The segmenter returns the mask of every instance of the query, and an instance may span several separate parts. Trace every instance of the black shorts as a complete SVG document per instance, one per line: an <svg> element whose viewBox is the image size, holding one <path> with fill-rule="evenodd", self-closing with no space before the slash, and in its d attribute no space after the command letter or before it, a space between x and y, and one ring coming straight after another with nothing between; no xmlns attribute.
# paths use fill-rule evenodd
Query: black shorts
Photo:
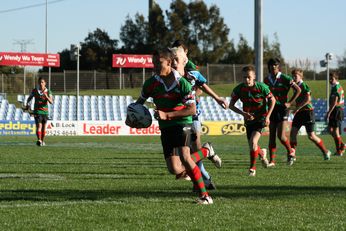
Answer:
<svg viewBox="0 0 346 231"><path fill-rule="evenodd" d="M314 110L303 110L305 111L300 111L297 113L295 115L293 119L292 126L293 127L297 128L299 130L301 126L305 126L307 132L310 133L314 131L315 123L315 117Z"/></svg>
<svg viewBox="0 0 346 231"><path fill-rule="evenodd" d="M262 133L262 132L265 127L265 122L263 121L258 121L260 122L256 122L249 124L245 124L246 128L247 139L250 140L251 136L253 132L257 132Z"/></svg>
<svg viewBox="0 0 346 231"><path fill-rule="evenodd" d="M34 116L35 122L36 124L41 123L45 123L43 124L47 123L48 119L48 115L35 114Z"/></svg>
<svg viewBox="0 0 346 231"><path fill-rule="evenodd" d="M344 113L343 108L334 108L334 109L331 113L329 119L328 125L329 127L338 128L338 127L340 128L344 117Z"/></svg>
<svg viewBox="0 0 346 231"><path fill-rule="evenodd" d="M177 126L173 126L161 129L161 142L163 149L165 159L173 155L178 155L175 153L173 153L173 149L177 147L188 146L190 146L191 134L191 125L175 125Z"/></svg>
<svg viewBox="0 0 346 231"><path fill-rule="evenodd" d="M289 111L285 106L279 105L275 105L275 106L272 113L270 117L270 121L276 123L278 123L289 120L288 119Z"/></svg>

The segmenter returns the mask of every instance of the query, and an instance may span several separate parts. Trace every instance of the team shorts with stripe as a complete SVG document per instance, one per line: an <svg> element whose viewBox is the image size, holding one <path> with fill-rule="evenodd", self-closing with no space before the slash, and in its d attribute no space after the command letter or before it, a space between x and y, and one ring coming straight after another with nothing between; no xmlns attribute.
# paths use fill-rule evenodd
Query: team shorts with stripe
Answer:
<svg viewBox="0 0 346 231"><path fill-rule="evenodd" d="M306 131L309 133L314 132L315 124L315 117L314 110L302 110L304 111L300 111L297 113L295 115L292 122L292 127L294 127L298 129L299 130L301 126L305 126Z"/></svg>
<svg viewBox="0 0 346 231"><path fill-rule="evenodd" d="M340 128L344 117L344 113L343 108L334 108L334 109L331 113L329 119L328 125L329 127L338 128L338 127Z"/></svg>
<svg viewBox="0 0 346 231"><path fill-rule="evenodd" d="M289 111L285 106L279 105L275 105L275 106L272 113L270 117L270 121L276 123L278 123L289 120L288 119Z"/></svg>
<svg viewBox="0 0 346 231"><path fill-rule="evenodd" d="M177 125L164 128L161 129L161 142L163 149L165 160L169 157L174 155L178 155L177 153L173 153L173 149L177 147L188 146L190 146L191 138L191 131L192 127L190 123L189 125Z"/></svg>
<svg viewBox="0 0 346 231"><path fill-rule="evenodd" d="M265 122L263 121L257 121L259 122L255 122L250 124L245 124L246 128L247 139L250 140L251 136L253 132L258 132L262 134L262 132L265 127Z"/></svg>
<svg viewBox="0 0 346 231"><path fill-rule="evenodd" d="M35 122L36 124L43 123L43 124L47 123L48 119L48 115L36 114L34 116Z"/></svg>

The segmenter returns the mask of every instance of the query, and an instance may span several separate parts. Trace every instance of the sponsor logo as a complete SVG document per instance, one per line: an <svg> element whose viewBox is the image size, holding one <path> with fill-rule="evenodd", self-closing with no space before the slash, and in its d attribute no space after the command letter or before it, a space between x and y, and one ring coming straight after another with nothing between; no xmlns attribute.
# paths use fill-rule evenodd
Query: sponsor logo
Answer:
<svg viewBox="0 0 346 231"><path fill-rule="evenodd" d="M159 126L155 124L153 124L150 126L151 127L138 129L134 128L130 128L130 132L129 130L130 135L157 135L161 134L160 131Z"/></svg>
<svg viewBox="0 0 346 231"><path fill-rule="evenodd" d="M201 132L203 135L207 135L209 132L209 127L203 124L202 123Z"/></svg>
<svg viewBox="0 0 346 231"><path fill-rule="evenodd" d="M221 128L222 134L226 135L235 134L235 133L238 134L245 134L246 132L246 128L243 124L239 123L234 123L230 124L227 124L225 125Z"/></svg>
<svg viewBox="0 0 346 231"><path fill-rule="evenodd" d="M9 121L1 121L0 124L0 134L5 135L28 135L35 134L36 129L35 126L34 122L23 122L19 121L15 122Z"/></svg>
<svg viewBox="0 0 346 231"><path fill-rule="evenodd" d="M121 127L122 126L114 126L109 124L103 125L89 125L85 123L83 123L83 134L86 135L114 135L119 134Z"/></svg>
<svg viewBox="0 0 346 231"><path fill-rule="evenodd" d="M126 58L118 57L116 59L116 64L123 66L126 62Z"/></svg>

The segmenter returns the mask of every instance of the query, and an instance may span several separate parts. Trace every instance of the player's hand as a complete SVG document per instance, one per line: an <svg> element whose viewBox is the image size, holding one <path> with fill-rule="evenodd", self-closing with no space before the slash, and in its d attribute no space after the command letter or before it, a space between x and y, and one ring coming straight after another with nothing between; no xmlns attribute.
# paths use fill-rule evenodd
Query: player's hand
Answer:
<svg viewBox="0 0 346 231"><path fill-rule="evenodd" d="M250 121L255 119L255 118L252 113L245 112L243 115L245 120L246 120Z"/></svg>
<svg viewBox="0 0 346 231"><path fill-rule="evenodd" d="M168 120L168 117L166 112L159 110L155 110L154 117L155 118L158 120Z"/></svg>
<svg viewBox="0 0 346 231"><path fill-rule="evenodd" d="M287 102L284 104L286 108L290 108L291 107L291 103Z"/></svg>
<svg viewBox="0 0 346 231"><path fill-rule="evenodd" d="M295 108L297 109L292 110L292 114L295 116L298 111L299 113L300 108Z"/></svg>
<svg viewBox="0 0 346 231"><path fill-rule="evenodd" d="M222 98L219 98L217 101L220 106L224 109L228 108L228 104L226 100Z"/></svg>
<svg viewBox="0 0 346 231"><path fill-rule="evenodd" d="M270 125L270 117L266 117L265 120L265 125L268 126Z"/></svg>
<svg viewBox="0 0 346 231"><path fill-rule="evenodd" d="M328 122L329 121L330 113L327 113L325 117L325 121Z"/></svg>
<svg viewBox="0 0 346 231"><path fill-rule="evenodd" d="M25 105L21 108L24 110L28 110L29 109L29 105Z"/></svg>

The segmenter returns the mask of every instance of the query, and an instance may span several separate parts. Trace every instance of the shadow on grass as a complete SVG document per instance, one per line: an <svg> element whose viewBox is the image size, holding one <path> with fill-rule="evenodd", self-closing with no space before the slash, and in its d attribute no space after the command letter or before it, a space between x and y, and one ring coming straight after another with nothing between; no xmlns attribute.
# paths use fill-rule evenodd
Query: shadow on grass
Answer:
<svg viewBox="0 0 346 231"><path fill-rule="evenodd" d="M146 190L142 188L134 188L130 191L126 190L74 190L70 189L54 190L47 189L29 190L0 190L0 201L65 201L88 200L127 200L133 198L156 199L163 199L168 198L170 199L194 196L195 194L185 188L180 187L173 189L166 189L162 188L153 190L153 188ZM346 196L346 187L322 186L288 186L239 186L221 187L212 195L216 197L214 198L221 197L232 199L256 198L259 199L272 199L284 197L305 196Z"/></svg>
<svg viewBox="0 0 346 231"><path fill-rule="evenodd" d="M138 190L134 191L114 190L54 190L43 189L39 190L0 190L0 201L62 201L90 200L105 200L103 199L112 200L126 200L137 197L138 198L156 199L159 198L180 198L185 196L192 195L192 193L181 191L169 191L165 190L161 191L142 191Z"/></svg>
<svg viewBox="0 0 346 231"><path fill-rule="evenodd" d="M346 186L306 186L286 185L276 186L258 185L256 186L220 186L217 195L228 198L240 198L253 197L265 199L272 199L278 197L282 197L301 196L305 195L314 196L334 196L338 195L346 196Z"/></svg>

